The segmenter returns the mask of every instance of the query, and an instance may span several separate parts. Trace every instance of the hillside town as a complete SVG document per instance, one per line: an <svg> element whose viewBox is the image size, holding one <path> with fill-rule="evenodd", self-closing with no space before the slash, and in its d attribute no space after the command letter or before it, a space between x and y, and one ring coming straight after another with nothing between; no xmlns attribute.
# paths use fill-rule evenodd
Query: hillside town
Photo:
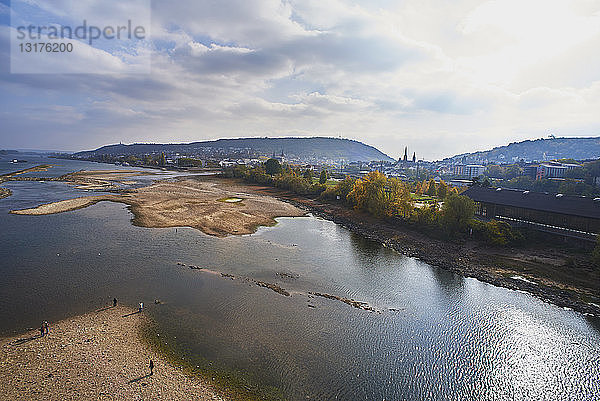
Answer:
<svg viewBox="0 0 600 401"><path fill-rule="evenodd" d="M586 167L595 166L594 159L575 160L567 157L550 159L545 153L542 160L530 160L525 154L521 157L513 157L507 161L497 162L498 158L482 160L477 154L448 158L438 161L429 161L419 157L417 151L405 146L403 156L397 159L392 159L381 153L387 159L377 160L361 160L350 157L313 157L302 155L283 149L269 153L248 147L200 147L191 152L170 151L159 147L152 151L137 153L100 152L96 151L57 155L57 157L110 163L126 166L139 166L174 170L219 169L237 166L255 167L261 164L270 158L297 168L308 169L316 173L326 170L331 177L341 179L347 176L359 178L373 171L377 171L389 177L394 177L403 181L426 180L433 179L437 182L444 181L448 184L458 187L467 187L476 182L487 182L494 186L507 184L519 188L528 185L549 192L558 191L562 183L565 192L574 192L573 186L578 186L581 191L584 185L595 186L600 183L600 170ZM594 192L593 188L585 186L588 193Z"/></svg>

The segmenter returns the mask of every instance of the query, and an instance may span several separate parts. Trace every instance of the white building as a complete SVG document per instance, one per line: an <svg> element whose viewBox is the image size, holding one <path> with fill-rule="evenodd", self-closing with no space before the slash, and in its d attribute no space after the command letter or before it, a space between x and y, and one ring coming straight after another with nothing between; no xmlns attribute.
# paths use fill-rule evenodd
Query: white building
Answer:
<svg viewBox="0 0 600 401"><path fill-rule="evenodd" d="M463 177L471 179L478 176L482 175L486 168L485 166L481 165L455 165L454 168L454 175L456 176Z"/></svg>
<svg viewBox="0 0 600 401"><path fill-rule="evenodd" d="M536 175L536 179L549 178L564 178L566 171L576 168L582 167L576 164L550 163L542 163L537 168Z"/></svg>

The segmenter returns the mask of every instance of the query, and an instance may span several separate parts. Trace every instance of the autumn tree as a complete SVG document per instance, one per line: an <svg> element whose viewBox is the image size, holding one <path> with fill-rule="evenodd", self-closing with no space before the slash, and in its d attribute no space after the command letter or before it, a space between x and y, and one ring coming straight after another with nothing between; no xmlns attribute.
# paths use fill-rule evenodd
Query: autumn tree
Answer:
<svg viewBox="0 0 600 401"><path fill-rule="evenodd" d="M438 185L437 191L437 195L441 200L445 199L448 193L448 187L446 183L442 180Z"/></svg>
<svg viewBox="0 0 600 401"><path fill-rule="evenodd" d="M426 194L430 196L434 197L437 195L436 184L434 180L435 179L430 179L428 183L427 182L427 187Z"/></svg>
<svg viewBox="0 0 600 401"><path fill-rule="evenodd" d="M414 191L416 195L421 195L423 194L423 190L422 185L421 183L417 181L415 184L415 191Z"/></svg>
<svg viewBox="0 0 600 401"><path fill-rule="evenodd" d="M380 172L374 171L368 174L364 177L356 181L351 192L349 193L348 198L355 206L356 208L364 210L378 217L391 216L401 213L409 212L410 202L410 192L404 183L394 178L389 179Z"/></svg>

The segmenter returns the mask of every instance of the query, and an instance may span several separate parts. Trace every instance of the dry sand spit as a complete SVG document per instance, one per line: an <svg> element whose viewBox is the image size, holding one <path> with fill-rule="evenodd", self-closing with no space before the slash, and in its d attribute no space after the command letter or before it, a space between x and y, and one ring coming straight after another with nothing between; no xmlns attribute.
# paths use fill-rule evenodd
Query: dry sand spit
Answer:
<svg viewBox="0 0 600 401"><path fill-rule="evenodd" d="M38 329L20 336L0 339L0 400L206 400L222 400L211 387L199 378L190 378L146 346L140 337L141 328L147 321L143 314L139 314L129 308L118 306L51 324L49 336L40 337ZM154 374L150 377L148 366L151 358L155 365Z"/></svg>
<svg viewBox="0 0 600 401"><path fill-rule="evenodd" d="M261 225L266 226L275 224L274 217L292 217L305 215L303 211L289 204L268 196L249 193L244 186L222 181L218 179L202 177L195 177L171 181L162 181L149 186L121 194L84 197L42 205L35 208L11 211L12 214L33 215L41 215L58 213L86 207L101 201L110 201L124 203L130 206L133 213L135 224L145 227L161 228L186 226L198 229L210 235L222 237L235 234L251 234ZM230 197L238 197L244 199L240 202L232 203L221 201Z"/></svg>

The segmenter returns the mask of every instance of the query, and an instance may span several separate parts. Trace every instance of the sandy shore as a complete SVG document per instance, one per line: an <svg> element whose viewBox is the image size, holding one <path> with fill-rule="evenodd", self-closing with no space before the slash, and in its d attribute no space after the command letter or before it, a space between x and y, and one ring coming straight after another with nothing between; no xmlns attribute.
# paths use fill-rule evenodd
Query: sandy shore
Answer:
<svg viewBox="0 0 600 401"><path fill-rule="evenodd" d="M78 189L89 190L103 190L118 189L120 184L135 184L136 182L131 180L131 177L146 175L155 175L155 172L151 172L139 170L103 170L87 171L84 170L67 174L59 178L61 181L65 181L73 185Z"/></svg>
<svg viewBox="0 0 600 401"><path fill-rule="evenodd" d="M125 193L84 197L42 205L35 208L10 211L14 214L29 215L44 215L69 211L89 206L101 201L110 201L123 203L129 205L134 216L134 223L139 226L155 228L180 227L182 226L196 228L207 234L222 237L229 235L254 233L258 226L270 226L276 224L275 217L288 217L303 216L305 212L294 206L270 196L249 192L247 186L203 176L174 180L161 181L149 186L129 191ZM240 202L226 202L227 198L240 198Z"/></svg>
<svg viewBox="0 0 600 401"><path fill-rule="evenodd" d="M2 182L23 174L33 172L47 171L54 166L50 164L43 164L45 165L40 165L29 168L16 171L0 175L0 182Z"/></svg>
<svg viewBox="0 0 600 401"><path fill-rule="evenodd" d="M11 211L12 214L29 215L43 215L59 213L61 212L74 210L92 205L102 200L106 200L106 197L98 196L96 197L86 197L70 199L52 203L44 204L34 208Z"/></svg>
<svg viewBox="0 0 600 401"><path fill-rule="evenodd" d="M148 319L129 308L118 306L51 324L49 336L40 337L38 329L15 337L0 339L0 399L7 400L223 400L210 386L199 378L189 377L148 347L141 339L141 331ZM154 375L149 375L149 360L155 362Z"/></svg>

